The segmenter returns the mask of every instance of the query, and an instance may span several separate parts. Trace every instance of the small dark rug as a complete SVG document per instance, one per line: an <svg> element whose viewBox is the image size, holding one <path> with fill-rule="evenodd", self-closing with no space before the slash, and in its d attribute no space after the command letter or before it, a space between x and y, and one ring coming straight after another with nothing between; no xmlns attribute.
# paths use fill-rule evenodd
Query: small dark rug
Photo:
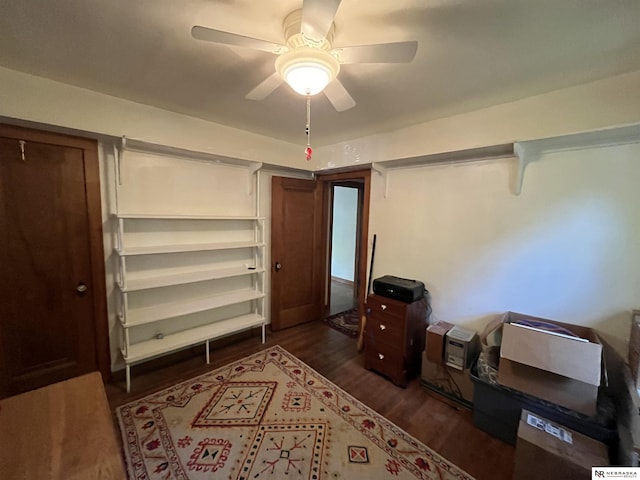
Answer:
<svg viewBox="0 0 640 480"><path fill-rule="evenodd" d="M327 323L331 327L353 338L357 338L359 331L359 317L358 308L353 308L353 309L333 315L323 319L323 322Z"/></svg>

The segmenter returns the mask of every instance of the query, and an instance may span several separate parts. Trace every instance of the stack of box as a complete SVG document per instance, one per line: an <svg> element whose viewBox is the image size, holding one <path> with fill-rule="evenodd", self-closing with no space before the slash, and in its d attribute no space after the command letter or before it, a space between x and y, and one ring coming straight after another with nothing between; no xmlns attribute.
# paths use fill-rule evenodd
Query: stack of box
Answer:
<svg viewBox="0 0 640 480"><path fill-rule="evenodd" d="M509 312L503 328L498 380L501 384L581 413L590 416L595 414L599 386L603 381L605 370L602 366L602 345L596 333L590 328ZM545 323L555 327L553 332L525 325L530 324Z"/></svg>
<svg viewBox="0 0 640 480"><path fill-rule="evenodd" d="M475 389L473 418L476 426L509 443L516 444L516 467L513 479L554 478L590 478L591 467L608 465L608 452L606 444L613 444L616 440L616 432L595 422L591 417L596 413L599 386L606 383L606 370L603 364L602 345L596 333L588 328L507 311L502 324L498 385L490 384L473 375Z"/></svg>

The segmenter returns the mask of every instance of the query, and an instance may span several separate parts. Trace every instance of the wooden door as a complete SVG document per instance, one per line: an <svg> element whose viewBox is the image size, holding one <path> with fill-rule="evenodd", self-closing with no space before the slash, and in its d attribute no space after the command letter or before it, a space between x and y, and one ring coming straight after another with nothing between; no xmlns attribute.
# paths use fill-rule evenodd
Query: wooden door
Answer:
<svg viewBox="0 0 640 480"><path fill-rule="evenodd" d="M324 275L322 224L322 192L316 181L273 176L272 182L271 267L271 326L272 330L278 330L318 319L322 316Z"/></svg>
<svg viewBox="0 0 640 480"><path fill-rule="evenodd" d="M11 395L96 370L105 370L106 313L97 152L96 144L92 141L0 125L0 304L2 308L0 327L0 396Z"/></svg>

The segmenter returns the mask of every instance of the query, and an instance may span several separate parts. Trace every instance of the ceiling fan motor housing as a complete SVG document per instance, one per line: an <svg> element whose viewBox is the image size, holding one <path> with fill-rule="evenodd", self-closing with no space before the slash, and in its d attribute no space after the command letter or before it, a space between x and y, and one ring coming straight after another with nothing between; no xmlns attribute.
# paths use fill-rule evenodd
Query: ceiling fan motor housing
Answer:
<svg viewBox="0 0 640 480"><path fill-rule="evenodd" d="M333 22L323 40L316 41L302 34L302 9L298 9L286 16L283 23L283 31L287 46L291 49L295 49L304 46L312 46L326 50L330 50L333 43L335 29L335 25Z"/></svg>

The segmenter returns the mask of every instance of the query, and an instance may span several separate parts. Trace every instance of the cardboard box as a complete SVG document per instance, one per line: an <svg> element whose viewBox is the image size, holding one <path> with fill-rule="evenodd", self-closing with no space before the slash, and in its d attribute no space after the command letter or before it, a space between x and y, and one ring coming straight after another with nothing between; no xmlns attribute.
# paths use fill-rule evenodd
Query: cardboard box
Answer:
<svg viewBox="0 0 640 480"><path fill-rule="evenodd" d="M540 369L597 386L601 384L602 345L598 337L592 329L585 327L511 313L510 311L509 318L510 323L505 323L503 327L501 350L501 357ZM528 319L544 322L564 329L587 341L583 341L554 333L517 326L514 322Z"/></svg>
<svg viewBox="0 0 640 480"><path fill-rule="evenodd" d="M508 311L508 322L527 319L546 322L568 330L589 341L584 342L564 336L515 326L511 323L505 323L503 327L498 382L506 386L588 415L595 415L598 391L604 371L602 364L602 344L593 330L588 328L520 314Z"/></svg>
<svg viewBox="0 0 640 480"><path fill-rule="evenodd" d="M450 404L456 407L461 405L468 408L472 406L474 391L474 386L470 376L470 369L460 370L445 365L442 359L435 363L428 358L428 348L423 357L421 375L421 385L442 397Z"/></svg>
<svg viewBox="0 0 640 480"><path fill-rule="evenodd" d="M513 480L530 480L555 478L560 479L591 479L591 467L596 466L609 466L608 449L604 444L556 423L551 422L540 416L523 409L518 428L518 435L516 443L515 462Z"/></svg>
<svg viewBox="0 0 640 480"><path fill-rule="evenodd" d="M455 326L449 322L439 321L427 327L426 340L426 349L428 358L433 362L442 362L444 358L444 344L446 333Z"/></svg>
<svg viewBox="0 0 640 480"><path fill-rule="evenodd" d="M598 391L598 387L587 383L572 379L512 361L501 357L498 373L498 380L500 384L584 414L590 417L596 413Z"/></svg>

